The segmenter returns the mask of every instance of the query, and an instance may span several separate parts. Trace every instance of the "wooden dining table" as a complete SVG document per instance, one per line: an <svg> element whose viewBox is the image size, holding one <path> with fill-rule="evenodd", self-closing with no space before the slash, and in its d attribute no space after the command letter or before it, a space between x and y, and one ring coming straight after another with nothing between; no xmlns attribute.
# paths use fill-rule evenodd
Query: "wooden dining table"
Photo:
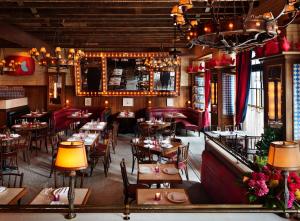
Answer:
<svg viewBox="0 0 300 221"><path fill-rule="evenodd" d="M21 130L30 131L34 131L47 128L48 127L48 123L46 122L25 122L27 123L22 123L13 125L12 128L16 130L17 131Z"/></svg>
<svg viewBox="0 0 300 221"><path fill-rule="evenodd" d="M30 113L22 115L21 118L32 119L37 119L45 117L48 113L49 112L30 112Z"/></svg>
<svg viewBox="0 0 300 221"><path fill-rule="evenodd" d="M94 121L96 122L88 122L80 128L80 131L86 131L97 132L101 132L105 130L107 125L107 122L100 122Z"/></svg>
<svg viewBox="0 0 300 221"><path fill-rule="evenodd" d="M69 141L83 141L85 146L89 149L95 146L99 139L99 133L74 133L75 134L71 134L73 135L66 140Z"/></svg>
<svg viewBox="0 0 300 221"><path fill-rule="evenodd" d="M180 142L174 141L170 140L170 141L163 140L161 144L160 145L158 141L149 140L140 138L135 141L138 148L140 148L146 151L150 150L150 153L154 154L160 157L164 157L170 154L177 152L178 148L183 144Z"/></svg>
<svg viewBox="0 0 300 221"><path fill-rule="evenodd" d="M146 121L144 122L140 122L140 127L145 127L152 128L156 130L161 130L170 126L171 124L170 122L158 121Z"/></svg>
<svg viewBox="0 0 300 221"><path fill-rule="evenodd" d="M26 187L22 187L24 188L7 188L2 192L0 192L0 205L12 205L17 204L18 201L27 194L28 191Z"/></svg>
<svg viewBox="0 0 300 221"><path fill-rule="evenodd" d="M30 205L67 205L68 203L68 190L66 187L66 191L62 191L59 197L59 201L53 201L54 196L53 195L53 191L56 189L50 188L44 188L36 195L30 203ZM75 194L74 205L85 205L91 193L91 192L90 188L75 188L74 190Z"/></svg>
<svg viewBox="0 0 300 221"><path fill-rule="evenodd" d="M152 184L171 183L181 183L182 179L177 168L175 163L168 163L166 164L158 164L160 165L154 164L139 164L138 167L138 175L137 179L138 183ZM158 169L158 171L156 167L160 168Z"/></svg>
<svg viewBox="0 0 300 221"><path fill-rule="evenodd" d="M140 205L190 205L191 203L188 195L185 190L186 189L176 189L170 188L172 189L137 189L137 194L136 192L137 200L137 204ZM156 194L160 194L160 198L156 198ZM177 195L177 200L176 198Z"/></svg>

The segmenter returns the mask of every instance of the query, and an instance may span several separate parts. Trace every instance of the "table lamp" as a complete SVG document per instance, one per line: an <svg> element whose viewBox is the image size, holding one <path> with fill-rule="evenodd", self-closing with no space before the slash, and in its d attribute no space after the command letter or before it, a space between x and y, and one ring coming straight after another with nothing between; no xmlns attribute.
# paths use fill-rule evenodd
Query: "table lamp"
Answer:
<svg viewBox="0 0 300 221"><path fill-rule="evenodd" d="M285 187L284 193L285 209L288 209L289 192L287 184L287 179L289 175L289 171L298 170L300 169L300 157L299 144L295 142L289 141L275 141L270 144L270 146L268 156L268 164L278 169L283 171L284 179L284 189Z"/></svg>
<svg viewBox="0 0 300 221"><path fill-rule="evenodd" d="M76 172L77 170L81 170L87 168L88 164L87 163L87 159L85 147L83 142L79 141L66 141L60 143L58 150L56 159L55 164L56 169L63 171L68 171L70 172L68 197L69 207L69 213L64 218L71 219L76 217L76 215L74 212L74 199L75 197L74 188Z"/></svg>

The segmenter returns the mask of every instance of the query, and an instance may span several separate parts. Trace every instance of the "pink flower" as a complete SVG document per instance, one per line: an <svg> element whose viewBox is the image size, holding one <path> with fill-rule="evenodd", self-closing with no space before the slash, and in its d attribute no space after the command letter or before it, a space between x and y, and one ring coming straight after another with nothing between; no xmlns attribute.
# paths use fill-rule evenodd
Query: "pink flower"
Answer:
<svg viewBox="0 0 300 221"><path fill-rule="evenodd" d="M255 185L255 180L251 179L248 181L248 183L249 187L253 188Z"/></svg>
<svg viewBox="0 0 300 221"><path fill-rule="evenodd" d="M269 191L269 190L265 182L266 181L260 180L258 181L256 181L255 190L255 194L258 196L262 196L266 195Z"/></svg>

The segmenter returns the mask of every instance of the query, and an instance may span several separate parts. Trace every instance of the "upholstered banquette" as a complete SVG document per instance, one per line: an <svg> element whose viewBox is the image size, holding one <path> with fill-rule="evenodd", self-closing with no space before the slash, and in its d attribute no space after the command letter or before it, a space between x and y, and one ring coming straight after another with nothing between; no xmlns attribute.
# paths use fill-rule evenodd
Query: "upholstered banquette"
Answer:
<svg viewBox="0 0 300 221"><path fill-rule="evenodd" d="M191 108L172 108L168 107L166 108L148 108L146 112L148 114L146 114L148 118L154 118L163 117L164 113L172 112L176 112L184 114L187 118L182 119L180 118L175 119L175 122L180 126L186 130L186 133L188 130L193 131L198 131L200 136L200 132L203 128L202 120L203 112L198 111Z"/></svg>
<svg viewBox="0 0 300 221"><path fill-rule="evenodd" d="M90 119L98 119L98 118L102 121L107 121L108 118L111 112L112 111L108 108L94 107L87 107L83 108L63 108L59 110L53 112L52 119L54 129L57 131L68 129L70 124L73 120L67 117L70 115L75 112L80 111L86 111L86 110L90 113L92 113Z"/></svg>
<svg viewBox="0 0 300 221"><path fill-rule="evenodd" d="M244 174L252 172L250 168L241 163L237 163L237 160L231 155L219 146L218 144L211 140L207 139L205 142L205 149L202 155L201 176L201 182L202 186L207 194L214 203L227 204L239 204L248 203L246 192L246 188L241 187L238 180L242 178Z"/></svg>

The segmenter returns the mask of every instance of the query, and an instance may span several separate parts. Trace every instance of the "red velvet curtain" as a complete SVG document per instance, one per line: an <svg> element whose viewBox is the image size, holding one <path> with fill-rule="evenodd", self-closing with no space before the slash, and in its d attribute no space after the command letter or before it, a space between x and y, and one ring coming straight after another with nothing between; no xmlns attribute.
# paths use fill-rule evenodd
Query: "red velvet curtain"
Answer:
<svg viewBox="0 0 300 221"><path fill-rule="evenodd" d="M251 64L251 51L243 51L245 52L240 52L236 57L236 125L237 125L243 122L246 116L248 102L249 90L250 86Z"/></svg>
<svg viewBox="0 0 300 221"><path fill-rule="evenodd" d="M210 89L211 79L211 72L210 70L206 70L205 73L205 105L205 109L203 117L203 127L209 126L210 124L209 110L208 109L210 101L210 95L211 87Z"/></svg>

